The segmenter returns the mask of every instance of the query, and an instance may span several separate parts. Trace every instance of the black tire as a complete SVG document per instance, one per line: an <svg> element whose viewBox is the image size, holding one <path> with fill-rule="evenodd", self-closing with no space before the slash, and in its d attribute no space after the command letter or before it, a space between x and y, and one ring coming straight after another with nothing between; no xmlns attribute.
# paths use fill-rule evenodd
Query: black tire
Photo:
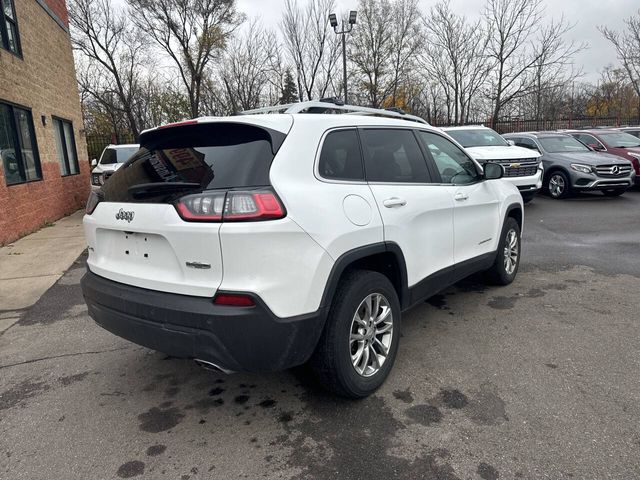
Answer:
<svg viewBox="0 0 640 480"><path fill-rule="evenodd" d="M625 193L627 189L610 189L608 190L602 190L602 194L605 196L610 197L616 197L621 195Z"/></svg>
<svg viewBox="0 0 640 480"><path fill-rule="evenodd" d="M508 216L503 227L496 257L493 266L486 272L490 282L497 285L507 285L513 282L517 274L519 266L522 251L521 244L521 233L520 228L516 220ZM507 270L505 263L506 247L512 231L515 232L518 250L515 262L515 268L510 274Z"/></svg>
<svg viewBox="0 0 640 480"><path fill-rule="evenodd" d="M549 173L545 182L545 189L551 198L558 199L563 199L569 197L571 194L571 185L568 177L562 170L556 170ZM562 183L561 189L556 188L555 184Z"/></svg>
<svg viewBox="0 0 640 480"><path fill-rule="evenodd" d="M401 320L401 309L396 291L387 277L377 272L358 270L346 274L339 284L330 309L325 327L315 351L310 360L309 365L320 385L333 393L350 398L362 398L370 395L383 384L394 363L399 343ZM375 293L382 294L387 300L391 310L393 328L387 357L380 366L378 371L370 376L363 376L357 372L352 362L350 338L353 318L364 299Z"/></svg>

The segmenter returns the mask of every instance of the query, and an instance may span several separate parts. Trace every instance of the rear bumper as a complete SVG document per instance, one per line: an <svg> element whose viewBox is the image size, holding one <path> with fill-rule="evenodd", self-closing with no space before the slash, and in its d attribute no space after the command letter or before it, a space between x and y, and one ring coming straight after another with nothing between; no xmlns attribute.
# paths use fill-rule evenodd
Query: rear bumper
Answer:
<svg viewBox="0 0 640 480"><path fill-rule="evenodd" d="M287 318L276 317L258 297L254 297L255 307L233 307L214 305L212 299L155 291L126 285L103 278L88 271L82 279L81 286L90 316L103 328L134 343L180 358L193 358L212 363L227 371L261 372L280 371L306 362L314 350L323 327L326 315L326 308L311 314Z"/></svg>

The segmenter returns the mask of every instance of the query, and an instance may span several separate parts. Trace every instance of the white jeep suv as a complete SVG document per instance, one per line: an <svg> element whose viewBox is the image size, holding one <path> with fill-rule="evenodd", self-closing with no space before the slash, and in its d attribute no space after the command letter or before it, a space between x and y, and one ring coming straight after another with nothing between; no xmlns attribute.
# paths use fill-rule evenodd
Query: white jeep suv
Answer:
<svg viewBox="0 0 640 480"><path fill-rule="evenodd" d="M476 271L486 271L497 284L512 283L518 270L524 205L516 188L500 179L504 168L487 162L483 168L441 131L395 112L374 111L394 118L364 115L289 113L203 118L146 131L140 136L141 148L88 202L84 225L89 248L87 272L81 284L91 317L102 327L130 341L178 357L194 359L203 365L223 371L263 372L281 370L308 362L320 382L331 391L353 398L369 395L384 382L394 362L399 342L402 312ZM318 102L283 107L287 112L369 110Z"/></svg>
<svg viewBox="0 0 640 480"><path fill-rule="evenodd" d="M505 170L504 179L516 186L519 190L525 203L530 202L536 194L542 188L543 166L540 153L529 149L513 145L492 129L482 126L462 126L458 127L446 127L442 129L462 145L479 163L496 162L504 166Z"/></svg>

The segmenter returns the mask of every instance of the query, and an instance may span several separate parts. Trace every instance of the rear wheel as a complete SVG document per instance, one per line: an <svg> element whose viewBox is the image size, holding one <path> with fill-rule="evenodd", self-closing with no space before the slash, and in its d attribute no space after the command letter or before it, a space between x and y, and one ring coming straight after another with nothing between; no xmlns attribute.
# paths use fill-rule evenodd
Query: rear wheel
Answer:
<svg viewBox="0 0 640 480"><path fill-rule="evenodd" d="M607 190L602 190L603 195L607 196L608 197L614 197L619 196L625 193L627 189L611 189Z"/></svg>
<svg viewBox="0 0 640 480"><path fill-rule="evenodd" d="M399 341L401 316L400 305L395 289L387 277L377 272L367 271L355 271L348 274L341 280L330 310L326 325L315 351L310 361L310 365L319 382L324 388L342 396L353 398L362 398L371 394L382 385L389 373L395 360Z"/></svg>
<svg viewBox="0 0 640 480"><path fill-rule="evenodd" d="M513 217L508 217L505 222L496 257L493 265L487 272L490 280L494 283L500 285L507 285L513 282L517 274L520 260L521 244L520 228L517 221Z"/></svg>
<svg viewBox="0 0 640 480"><path fill-rule="evenodd" d="M571 192L570 184L569 180L567 176L564 172L560 171L555 171L550 174L547 180L547 190L549 194L552 198L559 199L565 198L569 196Z"/></svg>

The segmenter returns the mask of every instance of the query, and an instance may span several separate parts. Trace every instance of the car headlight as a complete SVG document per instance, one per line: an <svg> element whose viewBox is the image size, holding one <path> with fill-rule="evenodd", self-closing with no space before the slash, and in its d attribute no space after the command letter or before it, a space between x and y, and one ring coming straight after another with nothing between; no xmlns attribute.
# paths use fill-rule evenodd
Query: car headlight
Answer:
<svg viewBox="0 0 640 480"><path fill-rule="evenodd" d="M91 176L91 181L92 185L96 186L100 186L102 185L101 180L101 174L97 173L92 173Z"/></svg>
<svg viewBox="0 0 640 480"><path fill-rule="evenodd" d="M591 166L580 164L570 164L571 168L576 171L589 174L589 173L593 173L592 168Z"/></svg>

